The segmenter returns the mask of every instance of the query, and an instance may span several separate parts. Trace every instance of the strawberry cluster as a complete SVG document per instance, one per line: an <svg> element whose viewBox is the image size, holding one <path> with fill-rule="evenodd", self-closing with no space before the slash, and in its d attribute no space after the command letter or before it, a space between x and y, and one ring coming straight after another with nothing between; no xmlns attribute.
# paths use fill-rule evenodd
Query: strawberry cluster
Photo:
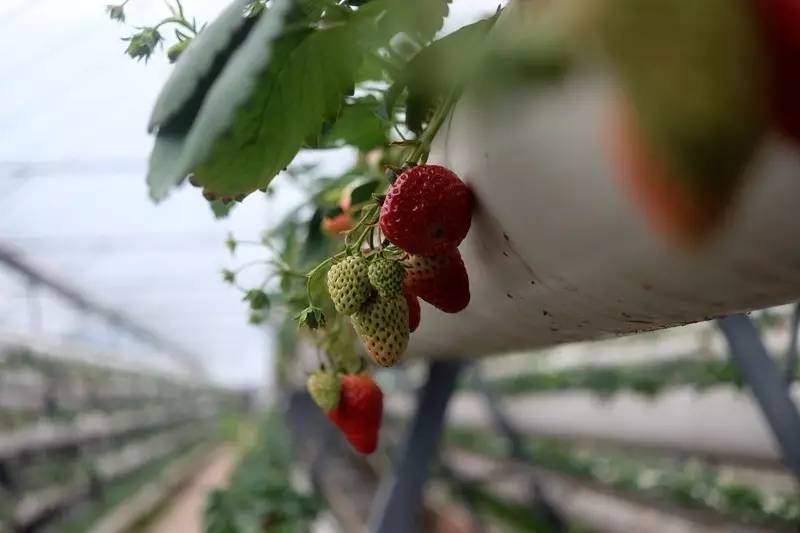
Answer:
<svg viewBox="0 0 800 533"><path fill-rule="evenodd" d="M333 263L327 274L328 291L338 312L350 316L354 327L374 362L381 366L391 367L400 360L407 347L410 335L420 324L420 298L447 313L457 313L468 305L470 297L468 276L457 247L465 237L470 227L473 200L470 190L452 171L437 165L421 165L410 168L400 175L390 188L382 204L379 219L380 230L394 249L358 250Z"/></svg>
<svg viewBox="0 0 800 533"><path fill-rule="evenodd" d="M419 165L404 171L389 189L381 205L379 218L354 229L370 233L381 232L384 238L379 246L361 246L360 241L332 259L327 274L327 289L337 312L350 317L355 330L373 361L380 366L391 367L401 359L407 347L410 335L420 324L421 313L419 297L446 313L458 313L468 305L470 298L468 275L457 247L465 237L470 227L473 202L470 190L452 171L438 165ZM308 377L307 387L313 399L328 415L357 451L368 454L376 449L382 412L382 393L369 376L322 369Z"/></svg>

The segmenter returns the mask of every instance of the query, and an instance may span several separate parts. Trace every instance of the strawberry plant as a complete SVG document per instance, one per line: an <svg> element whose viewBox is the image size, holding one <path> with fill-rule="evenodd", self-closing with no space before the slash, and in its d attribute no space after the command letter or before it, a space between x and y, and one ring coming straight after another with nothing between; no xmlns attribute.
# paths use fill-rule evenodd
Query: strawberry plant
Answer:
<svg viewBox="0 0 800 533"><path fill-rule="evenodd" d="M468 277L456 248L470 229L472 193L456 174L441 166L427 164L432 142L484 54L464 55L464 49L480 49L497 17L497 13L440 39L434 39L449 11L450 0L381 0L359 1L307 0L234 1L211 23L201 26L187 16L183 5L177 1L159 23L143 26L125 39L131 58L148 60L163 48L176 67L157 100L148 126L155 138L147 179L151 197L158 202L184 181L199 189L217 216L225 216L233 206L258 190L270 194L270 183L281 171L307 190L313 209L298 208L256 242L230 238L226 244L233 255L240 246L264 246L271 258L222 272L224 280L240 289L256 324L278 309L293 317L320 348L320 367L306 383L313 397L347 435L351 383L372 383L356 350L356 336L361 338L366 352L379 366L392 366L402 359L412 330L419 325L421 313L417 296L450 313L463 309L469 301ZM294 162L299 152L348 146L360 154L355 164L340 176L324 177ZM257 266L267 270L263 282L255 287L239 286L240 271ZM419 261L434 262L438 271L424 281L408 275ZM107 7L111 19L125 23L127 2ZM373 450L371 437L355 446L362 451ZM451 66L443 73L437 67L445 60ZM174 39L167 39L166 28L174 29Z"/></svg>
<svg viewBox="0 0 800 533"><path fill-rule="evenodd" d="M241 246L262 245L269 258L222 272L224 280L241 290L256 325L278 311L294 318L320 350L319 367L339 379L364 373L364 363L355 348L359 337L367 354L379 366L392 366L403 359L412 331L425 327L419 300L447 313L461 312L470 302L469 275L458 248L470 229L474 201L471 189L451 169L428 163L432 143L466 89L487 99L496 97L495 85L523 81L534 87L561 79L572 66L599 60L617 78L612 97L618 115L611 133L611 161L647 217L674 241L698 243L722 223L741 186L742 175L772 119L770 97L775 76L763 71L771 50L761 26L780 28L773 46L793 58L796 11L776 1L772 10L715 0L552 2L533 7L517 1L485 18L437 39L451 0L234 0L209 24L198 24L177 0L161 21L139 27L124 39L128 56L145 62L162 50L176 65L155 104L148 126L155 139L147 176L150 197L160 202L178 185L189 182L221 218L251 194L272 194L272 180L281 173L305 191L308 201L255 241L227 240L232 255ZM303 153L345 147L357 155L351 167L332 177L302 163ZM262 283L241 287L239 272L257 266L265 271ZM126 2L106 7L110 18L126 24ZM671 88L673 84L691 86L691 98ZM290 332L284 319L281 334Z"/></svg>

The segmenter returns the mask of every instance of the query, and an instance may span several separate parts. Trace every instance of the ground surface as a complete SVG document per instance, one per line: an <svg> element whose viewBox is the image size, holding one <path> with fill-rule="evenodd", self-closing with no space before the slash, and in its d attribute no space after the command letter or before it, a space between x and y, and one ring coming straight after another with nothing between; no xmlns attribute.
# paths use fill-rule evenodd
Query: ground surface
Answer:
<svg viewBox="0 0 800 533"><path fill-rule="evenodd" d="M146 531L150 533L200 533L204 531L203 524L203 513L207 496L210 491L225 485L235 464L237 456L235 447L228 445L220 448L211 455L208 462L200 472L178 492L164 510L156 516Z"/></svg>

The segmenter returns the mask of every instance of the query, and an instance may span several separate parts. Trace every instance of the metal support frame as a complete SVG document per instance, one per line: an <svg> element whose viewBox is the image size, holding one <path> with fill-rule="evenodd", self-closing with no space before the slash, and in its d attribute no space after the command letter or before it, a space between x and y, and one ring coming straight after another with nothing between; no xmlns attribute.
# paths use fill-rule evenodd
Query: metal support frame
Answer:
<svg viewBox="0 0 800 533"><path fill-rule="evenodd" d="M534 459L528 451L520 434L513 426L506 415L495 392L482 378L478 371L473 374L473 380L483 395L491 416L493 424L499 432L503 434L509 444L509 455L514 459L525 463L534 464ZM541 487L534 477L530 477L528 488L528 503L532 510L542 516L552 532L559 533L566 530L566 526L560 515L548 501Z"/></svg>
<svg viewBox="0 0 800 533"><path fill-rule="evenodd" d="M429 468L435 459L445 419L446 409L455 387L463 363L456 360L450 361L437 361L430 364L426 382L419 394L417 408L400 450L394 473L383 480L373 503L369 524L369 531L373 533L412 533L420 530L417 521L422 500L422 491L428 476Z"/></svg>
<svg viewBox="0 0 800 533"><path fill-rule="evenodd" d="M28 305L29 321L33 330L38 331L42 329L42 312L39 294L43 288L64 299L77 309L103 319L109 326L119 330L124 330L142 342L162 351L175 358L195 377L204 379L206 371L199 356L168 340L120 312L95 302L83 293L56 280L26 262L11 250L0 244L0 266L4 266L24 276L28 284Z"/></svg>
<svg viewBox="0 0 800 533"><path fill-rule="evenodd" d="M791 384L795 380L798 368L798 330L800 330L800 304L795 304L790 324L790 340L786 355L786 364L785 375L787 384Z"/></svg>
<svg viewBox="0 0 800 533"><path fill-rule="evenodd" d="M785 464L792 470L796 478L800 481L800 414L796 405L792 399L784 378L776 363L771 358L752 320L746 315L738 314L719 319L717 322L730 347L730 357L751 390L763 413L772 431L781 450ZM796 354L796 326L790 347ZM798 321L796 310L793 325ZM792 368L791 358L788 367Z"/></svg>

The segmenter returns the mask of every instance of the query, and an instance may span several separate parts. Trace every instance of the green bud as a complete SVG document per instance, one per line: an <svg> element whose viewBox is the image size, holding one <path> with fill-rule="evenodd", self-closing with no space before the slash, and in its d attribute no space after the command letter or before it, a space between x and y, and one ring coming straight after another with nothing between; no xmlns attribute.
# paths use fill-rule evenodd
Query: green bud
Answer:
<svg viewBox="0 0 800 533"><path fill-rule="evenodd" d="M125 18L124 5L106 5L106 12L111 20L114 20L120 22L125 22Z"/></svg>
<svg viewBox="0 0 800 533"><path fill-rule="evenodd" d="M167 55L170 63L175 63L191 41L191 39L186 39L177 42L168 48Z"/></svg>
<svg viewBox="0 0 800 533"><path fill-rule="evenodd" d="M235 283L236 277L235 273L232 271L227 269L223 269L222 272L223 281L227 283L231 284Z"/></svg>
<svg viewBox="0 0 800 533"><path fill-rule="evenodd" d="M243 299L243 301L249 301L251 310L261 310L269 307L270 301L268 296L263 290L259 289L252 289L248 290Z"/></svg>
<svg viewBox="0 0 800 533"><path fill-rule="evenodd" d="M234 237L232 233L229 233L225 243L226 248L228 249L231 255L234 255L236 250L237 244L237 242Z"/></svg>
<svg viewBox="0 0 800 533"><path fill-rule="evenodd" d="M139 32L122 40L129 43L125 52L132 58L139 60L143 58L147 62L157 46L161 43L162 37L156 28L144 28Z"/></svg>

